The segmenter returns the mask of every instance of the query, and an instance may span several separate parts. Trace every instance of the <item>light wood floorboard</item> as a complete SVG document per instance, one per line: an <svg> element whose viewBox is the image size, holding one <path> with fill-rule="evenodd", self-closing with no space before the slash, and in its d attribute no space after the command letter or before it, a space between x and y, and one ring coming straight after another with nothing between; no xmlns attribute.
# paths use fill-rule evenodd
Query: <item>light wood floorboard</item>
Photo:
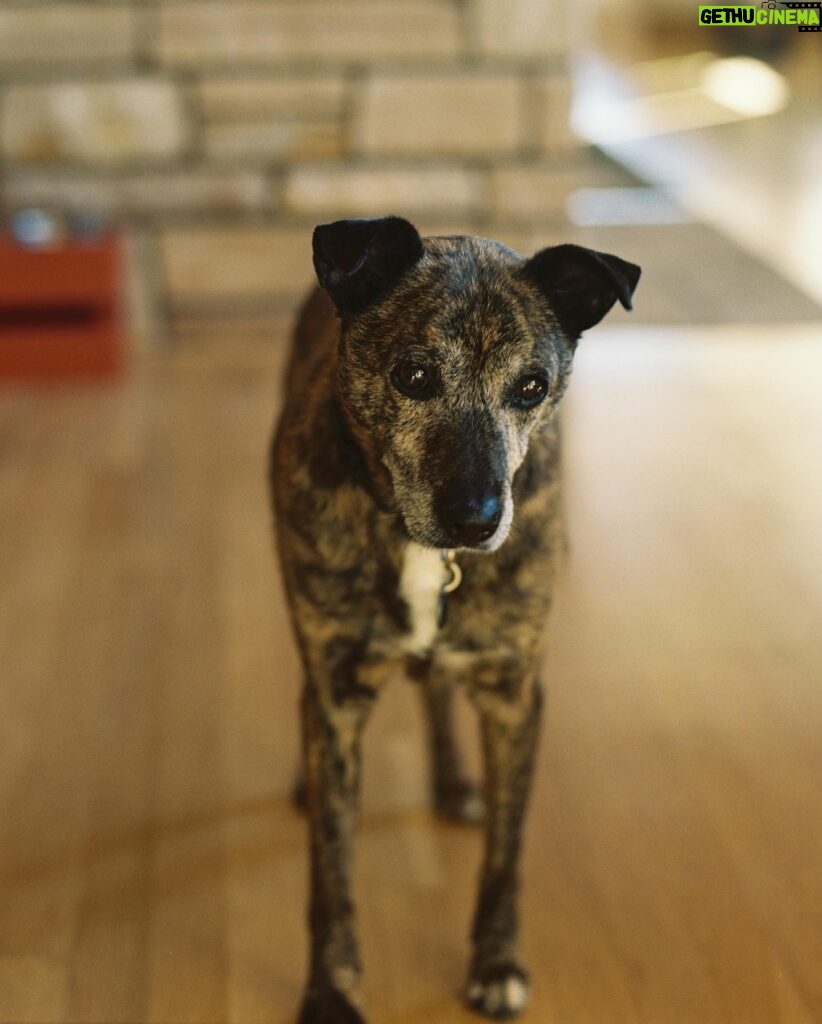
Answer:
<svg viewBox="0 0 822 1024"><path fill-rule="evenodd" d="M525 946L535 979L530 1021L540 1024L821 1024L822 1012L822 333L818 324L792 327L604 328L583 343L566 410L568 509L573 550L550 629L548 713L528 834L524 902ZM287 802L297 751L298 672L272 558L264 453L276 406L282 342L240 341L186 346L143 362L121 387L0 394L0 1021L11 1024L75 1021L84 1024L287 1024L294 1019L306 958L304 824ZM426 808L420 720L412 687L399 681L386 693L367 735L364 813L357 848L357 890L371 1020L380 1024L466 1024L475 1018L459 1006L480 837L435 821ZM477 761L470 713L462 708L461 727Z"/></svg>

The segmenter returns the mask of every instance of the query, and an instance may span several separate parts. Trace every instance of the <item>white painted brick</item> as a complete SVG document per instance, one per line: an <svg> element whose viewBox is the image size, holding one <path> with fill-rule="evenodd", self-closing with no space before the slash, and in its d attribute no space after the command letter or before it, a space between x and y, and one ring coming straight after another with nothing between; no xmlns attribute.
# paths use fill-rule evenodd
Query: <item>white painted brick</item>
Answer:
<svg viewBox="0 0 822 1024"><path fill-rule="evenodd" d="M522 140L522 85L517 76L509 74L464 73L439 75L374 75L364 85L354 126L354 147L367 154L411 155L418 157L442 155L473 156L511 154L517 150Z"/></svg>
<svg viewBox="0 0 822 1024"><path fill-rule="evenodd" d="M216 161L224 162L272 160L283 161L318 158L331 158L341 155L343 144L342 134L339 124L334 121L303 121L284 118L270 121L230 122L219 122L206 126L206 146L209 156Z"/></svg>
<svg viewBox="0 0 822 1024"><path fill-rule="evenodd" d="M346 86L341 76L310 76L273 78L257 75L226 78L208 77L199 85L199 95L206 118L210 120L230 120L269 119L275 116L318 118L339 117L342 111Z"/></svg>
<svg viewBox="0 0 822 1024"><path fill-rule="evenodd" d="M133 14L129 9L117 6L105 7L69 3L47 5L21 9L0 9L0 67L7 65L26 65L27 70L46 70L54 63L74 62L83 64L116 63L128 60L133 55Z"/></svg>
<svg viewBox="0 0 822 1024"><path fill-rule="evenodd" d="M329 218L351 216L374 216L389 213L412 215L418 213L455 215L479 209L483 201L481 175L461 168L375 168L353 167L343 168L297 167L289 171L284 185L283 200L286 209L296 214Z"/></svg>
<svg viewBox="0 0 822 1024"><path fill-rule="evenodd" d="M573 95L571 79L566 75L562 73L548 76L530 85L536 113L534 144L538 150L545 153L553 153L567 151L579 145L580 141L573 132L571 125L571 111Z"/></svg>
<svg viewBox="0 0 822 1024"><path fill-rule="evenodd" d="M287 61L366 61L447 58L455 56L459 48L459 19L455 5L437 0L387 0L377 3L366 0L282 0L276 3L262 3L255 0L225 0L211 3L189 2L170 4L162 6L158 50L163 61L190 65L208 61L224 62L235 66L245 61L266 64Z"/></svg>
<svg viewBox="0 0 822 1024"><path fill-rule="evenodd" d="M187 213L204 211L243 212L263 209L270 205L270 186L264 175L247 171L225 172L204 169L195 171L183 170L155 173L119 175L65 174L41 171L7 175L3 190L6 205L10 207L29 205L52 207L70 211L91 211L108 215L136 213L145 214Z"/></svg>
<svg viewBox="0 0 822 1024"><path fill-rule="evenodd" d="M171 83L158 79L124 79L110 82L71 83L9 87L0 113L0 149L9 162L34 162L73 161L115 165L134 159L155 160L178 156L188 143L188 130L178 91Z"/></svg>
<svg viewBox="0 0 822 1024"><path fill-rule="evenodd" d="M161 249L170 295L174 301L191 304L297 295L314 279L311 258L311 231L305 228L251 227L238 225L233 227L169 228L161 232Z"/></svg>
<svg viewBox="0 0 822 1024"><path fill-rule="evenodd" d="M544 164L505 166L495 168L490 172L489 209L490 215L503 221L514 221L528 223L536 221L558 222L564 220L567 200L571 193L580 188L602 187L613 183L612 175L602 168L584 163L562 167Z"/></svg>
<svg viewBox="0 0 822 1024"><path fill-rule="evenodd" d="M570 3L566 0L472 0L471 21L473 28L471 40L473 49L486 56L527 57L550 57L566 53L569 47L570 25Z"/></svg>

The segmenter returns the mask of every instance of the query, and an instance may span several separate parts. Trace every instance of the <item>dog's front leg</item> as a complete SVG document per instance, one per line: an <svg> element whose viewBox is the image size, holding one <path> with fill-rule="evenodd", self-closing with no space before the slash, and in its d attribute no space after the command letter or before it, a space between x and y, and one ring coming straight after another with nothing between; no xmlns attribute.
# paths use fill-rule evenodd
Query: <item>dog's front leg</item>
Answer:
<svg viewBox="0 0 822 1024"><path fill-rule="evenodd" d="M422 683L422 689L428 736L434 806L438 813L448 819L469 824L479 824L484 818L484 802L478 787L465 776L456 740L453 702L454 696L454 682L451 673L434 661L430 666Z"/></svg>
<svg viewBox="0 0 822 1024"><path fill-rule="evenodd" d="M377 692L361 685L350 688L332 684L319 686L310 681L305 686L302 705L305 786L310 832L310 902L311 956L308 986L298 1024L364 1024L358 1008L361 967L354 925L354 910L350 892L351 849L359 801L361 733Z"/></svg>
<svg viewBox="0 0 822 1024"><path fill-rule="evenodd" d="M472 935L474 949L467 989L467 999L472 1008L491 1017L502 1019L514 1016L524 1009L528 999L528 977L519 960L517 898L519 883L519 864L523 819L530 790L541 715L542 693L539 681L533 674L527 674L513 683L501 680L497 688L476 688L472 694L480 712L485 772L486 812L486 845Z"/></svg>

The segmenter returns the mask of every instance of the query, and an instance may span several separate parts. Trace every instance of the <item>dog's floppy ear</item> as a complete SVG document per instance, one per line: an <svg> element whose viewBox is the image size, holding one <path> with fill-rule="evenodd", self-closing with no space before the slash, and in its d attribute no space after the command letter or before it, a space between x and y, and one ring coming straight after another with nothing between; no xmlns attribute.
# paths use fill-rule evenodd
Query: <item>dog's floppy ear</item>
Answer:
<svg viewBox="0 0 822 1024"><path fill-rule="evenodd" d="M553 308L564 327L576 338L584 331L600 322L618 299L627 310L632 308L632 296L641 274L640 267L613 255L599 252L573 244L564 244L544 249L528 260L524 267L525 274L533 280L549 299Z"/></svg>
<svg viewBox="0 0 822 1024"><path fill-rule="evenodd" d="M391 216L382 218L343 220L317 226L313 234L313 262L319 282L329 295L341 314L357 313L397 281L401 275L417 262L423 255L422 241L415 227L403 218Z"/></svg>

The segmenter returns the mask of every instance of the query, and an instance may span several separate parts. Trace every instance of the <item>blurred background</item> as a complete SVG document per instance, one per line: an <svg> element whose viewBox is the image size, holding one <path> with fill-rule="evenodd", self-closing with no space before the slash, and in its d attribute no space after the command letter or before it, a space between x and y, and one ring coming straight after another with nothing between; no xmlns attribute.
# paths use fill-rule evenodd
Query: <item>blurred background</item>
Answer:
<svg viewBox="0 0 822 1024"><path fill-rule="evenodd" d="M691 0L4 0L0 6L0 923L0 1022L291 1022L304 976L305 827L288 800L297 757L299 675L271 551L264 463L294 309L311 281L310 234L315 223L340 217L401 213L427 233L471 232L501 239L524 253L573 240L643 264L634 313L615 312L582 343L565 409L571 558L549 631L549 712L525 859L525 947L535 975L533 1022L820 1024L822 1020L822 694L820 676L822 457L822 34L792 25L702 27ZM471 1021L458 1002L480 839L429 816L423 740L411 686L386 692L369 733L357 881L372 1020L400 1024ZM471 715L460 713L470 766L479 771Z"/></svg>
<svg viewBox="0 0 822 1024"><path fill-rule="evenodd" d="M501 236L523 251L576 227L578 236L633 240L640 225L641 244L705 254L709 236L686 223L698 215L760 260L819 298L818 264L818 139L813 109L819 86L819 35L788 26L702 27L689 0L526 3L500 0L322 3L258 2L55 2L7 0L0 11L2 207L4 221L31 207L57 219L50 232L63 236L116 227L125 251L126 291L132 337L149 343L232 322L268 326L312 279L304 235L319 220L393 210L415 218L429 232L468 230ZM640 317L693 319L695 310L658 265ZM762 290L735 283L720 316L738 318ZM611 192L640 183L673 187L684 209L673 210L666 192ZM799 295L783 290L772 302L788 301L791 309L810 310ZM774 242L774 217L786 237ZM766 317L769 300L753 312Z"/></svg>

